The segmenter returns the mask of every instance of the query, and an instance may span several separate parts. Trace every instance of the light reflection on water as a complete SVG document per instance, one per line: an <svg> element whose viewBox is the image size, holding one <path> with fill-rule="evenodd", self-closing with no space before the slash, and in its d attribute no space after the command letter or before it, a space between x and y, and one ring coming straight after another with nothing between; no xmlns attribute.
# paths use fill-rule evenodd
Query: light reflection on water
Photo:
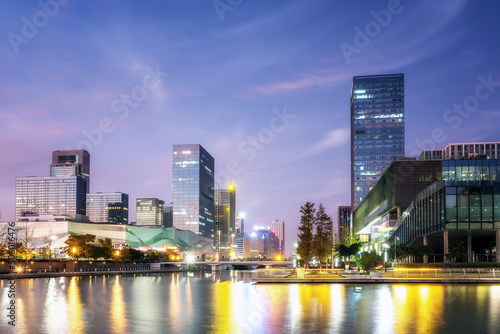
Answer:
<svg viewBox="0 0 500 334"><path fill-rule="evenodd" d="M271 333L316 333L320 332L343 333L410 333L497 332L500 325L500 285L381 284L367 285L341 284L250 284L252 272L223 272L218 273L173 273L161 275L57 278L17 280L16 302L17 312L17 333ZM3 306L8 304L8 284L0 284L0 300ZM3 318L0 322L0 333L15 333Z"/></svg>

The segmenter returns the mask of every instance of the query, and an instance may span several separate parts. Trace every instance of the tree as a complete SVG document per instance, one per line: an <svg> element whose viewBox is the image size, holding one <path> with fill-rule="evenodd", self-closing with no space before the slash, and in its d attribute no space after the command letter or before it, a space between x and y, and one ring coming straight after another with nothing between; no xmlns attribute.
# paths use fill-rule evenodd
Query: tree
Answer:
<svg viewBox="0 0 500 334"><path fill-rule="evenodd" d="M29 228L26 223L25 226L16 227L16 255L22 259L26 261L26 268L28 267L28 263L35 255L35 251L36 249L35 244L34 231L33 227Z"/></svg>
<svg viewBox="0 0 500 334"><path fill-rule="evenodd" d="M142 260L144 256L143 252L140 251L129 247L128 246L122 250L122 257L124 261L138 261Z"/></svg>
<svg viewBox="0 0 500 334"><path fill-rule="evenodd" d="M456 240L458 241L451 242L448 247L448 252L449 253L445 254L447 258L451 258L453 262L457 262L457 260L462 260L462 261L466 259L467 249L462 241Z"/></svg>
<svg viewBox="0 0 500 334"><path fill-rule="evenodd" d="M65 242L66 246L64 249L65 253L76 258L89 258L90 253L94 250L90 244L95 241L95 235L88 234L80 235L70 234Z"/></svg>
<svg viewBox="0 0 500 334"><path fill-rule="evenodd" d="M316 233L313 239L313 248L314 254L317 258L319 262L319 268L321 268L321 264L326 258L330 253L333 246L332 244L333 240L333 222L331 218L327 215L324 208L322 204L320 204L316 216L314 223L316 229Z"/></svg>
<svg viewBox="0 0 500 334"><path fill-rule="evenodd" d="M359 237L356 235L351 233L351 232L349 229L345 228L342 232L339 243L344 245L348 247L352 245L353 244L359 243Z"/></svg>
<svg viewBox="0 0 500 334"><path fill-rule="evenodd" d="M105 259L109 259L113 257L113 251L114 249L112 245L112 241L110 238L106 238L104 239L98 239L99 246L100 245L103 249L103 256L101 256Z"/></svg>
<svg viewBox="0 0 500 334"><path fill-rule="evenodd" d="M382 258L375 252L373 251L371 252L362 252L360 258L356 259L356 263L360 268L364 270L368 270L374 268L378 263L382 262Z"/></svg>
<svg viewBox="0 0 500 334"><path fill-rule="evenodd" d="M315 212L314 203L308 201L302 206L300 210L301 214L301 219L299 227L297 254L305 261L306 268L309 268L309 260L313 253L313 232L315 217Z"/></svg>
<svg viewBox="0 0 500 334"><path fill-rule="evenodd" d="M416 250L416 255L424 257L424 263L428 263L426 261L426 256L430 256L436 253L432 246L427 245L423 245L423 246Z"/></svg>

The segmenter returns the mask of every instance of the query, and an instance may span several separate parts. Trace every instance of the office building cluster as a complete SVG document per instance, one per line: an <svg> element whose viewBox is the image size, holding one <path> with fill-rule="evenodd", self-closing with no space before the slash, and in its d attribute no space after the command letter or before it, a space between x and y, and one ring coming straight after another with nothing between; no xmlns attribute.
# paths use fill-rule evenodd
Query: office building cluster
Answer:
<svg viewBox="0 0 500 334"><path fill-rule="evenodd" d="M416 247L431 246L444 259L451 241L463 241L467 246L467 258L468 262L487 261L494 256L499 263L500 257L494 255L500 246L500 142L483 142L451 143L441 149L423 150L418 159L404 157L405 139L404 74L391 74L386 75L357 76L353 78L351 97L351 205L338 207L338 221L334 239L338 240L346 229L359 237L365 250L384 251L388 244L400 243Z"/></svg>
<svg viewBox="0 0 500 334"><path fill-rule="evenodd" d="M136 199L136 221L129 220L129 195L122 192L104 192L90 193L90 154L85 150L73 150L53 151L50 169L50 176L16 178L16 221L21 222L42 223L68 222L56 228L67 232L71 229L79 233L97 231L108 231L117 243L128 240L143 247L148 245L133 241L136 233L159 236L168 241L172 233L151 232L146 229L171 228L199 235L212 241L213 251L247 257L251 257L250 239L244 231L244 216L236 211L236 187L233 183L216 185L214 181L214 158L200 145L194 145L174 145L173 150L173 160L172 203L158 198L145 197ZM275 228L280 234L278 246L260 247L259 255L281 252L284 246L284 222L278 222ZM98 229L96 224L105 225L132 225L142 229L102 227ZM52 223L53 230L57 227Z"/></svg>

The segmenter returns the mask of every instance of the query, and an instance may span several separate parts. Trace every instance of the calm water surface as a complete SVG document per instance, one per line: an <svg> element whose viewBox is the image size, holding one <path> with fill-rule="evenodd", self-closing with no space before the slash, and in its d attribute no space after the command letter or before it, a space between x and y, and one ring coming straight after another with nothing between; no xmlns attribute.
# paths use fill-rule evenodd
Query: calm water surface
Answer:
<svg viewBox="0 0 500 334"><path fill-rule="evenodd" d="M480 333L500 333L500 285L420 285L279 284L254 285L250 283L252 272L221 272L220 274L202 273L179 273L144 276L118 276L73 278L17 279L16 304L17 319L15 331L7 325L6 308L8 302L6 281L0 281L0 298L3 312L0 323L0 333L257 333Z"/></svg>

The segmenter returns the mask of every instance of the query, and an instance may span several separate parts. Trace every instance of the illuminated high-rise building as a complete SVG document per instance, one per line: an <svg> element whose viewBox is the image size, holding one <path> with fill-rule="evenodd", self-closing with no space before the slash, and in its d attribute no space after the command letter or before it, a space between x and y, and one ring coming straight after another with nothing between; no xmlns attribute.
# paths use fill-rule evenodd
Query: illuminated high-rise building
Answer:
<svg viewBox="0 0 500 334"><path fill-rule="evenodd" d="M391 74L387 75L354 76L351 94L351 205L355 208L372 188L393 159L404 155L405 145L405 135L404 74Z"/></svg>
<svg viewBox="0 0 500 334"><path fill-rule="evenodd" d="M58 150L52 152L52 163L50 166L50 176L58 177L59 176L79 176L83 178L87 181L87 194L90 190L90 155L88 151L82 149L80 150Z"/></svg>
<svg viewBox="0 0 500 334"><path fill-rule="evenodd" d="M285 254L285 222L277 219L274 219L271 224L271 229L275 234L279 241L279 246L277 252L283 255Z"/></svg>
<svg viewBox="0 0 500 334"><path fill-rule="evenodd" d="M229 184L229 186L225 187L218 186L215 192L215 235L214 246L226 249L234 246L236 231L236 211L235 202L236 192L234 184Z"/></svg>
<svg viewBox="0 0 500 334"><path fill-rule="evenodd" d="M164 227L164 206L165 202L156 198L138 198L136 201L136 226L153 226Z"/></svg>
<svg viewBox="0 0 500 334"><path fill-rule="evenodd" d="M173 151L173 226L182 230L189 230L195 233L208 237L214 238L215 209L214 198L214 158L200 145L195 144L191 145L175 145Z"/></svg>
<svg viewBox="0 0 500 334"><path fill-rule="evenodd" d="M98 193L87 194L86 199L87 197L86 211L89 218L90 222L99 223L122 224L128 224L128 212L129 198L128 194L119 192L107 193L98 192Z"/></svg>

